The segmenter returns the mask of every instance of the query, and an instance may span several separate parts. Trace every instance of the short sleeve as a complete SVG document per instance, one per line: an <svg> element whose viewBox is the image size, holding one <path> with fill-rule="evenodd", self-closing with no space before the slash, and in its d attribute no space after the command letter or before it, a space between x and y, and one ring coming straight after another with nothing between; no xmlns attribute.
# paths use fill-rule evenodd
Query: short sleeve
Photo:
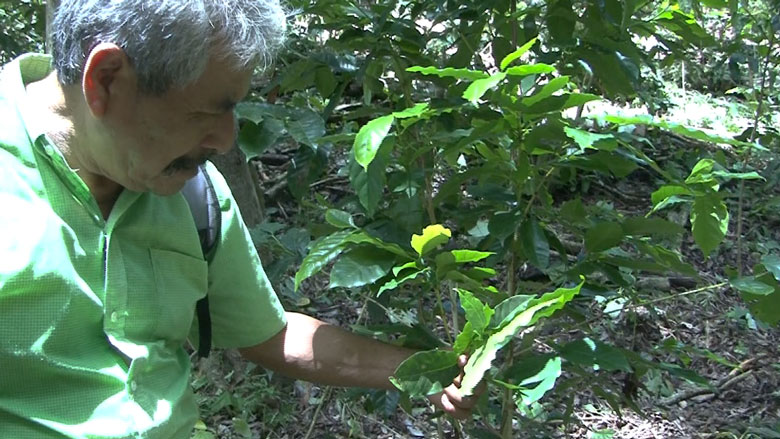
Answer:
<svg viewBox="0 0 780 439"><path fill-rule="evenodd" d="M213 164L207 163L207 170L220 202L221 216L221 229L208 270L209 283L208 292L210 311L212 323L212 337L214 345L221 348L236 348L252 346L267 340L283 329L286 324L285 312L265 273L260 260L236 203L225 180ZM197 339L197 321L191 333L191 338Z"/></svg>

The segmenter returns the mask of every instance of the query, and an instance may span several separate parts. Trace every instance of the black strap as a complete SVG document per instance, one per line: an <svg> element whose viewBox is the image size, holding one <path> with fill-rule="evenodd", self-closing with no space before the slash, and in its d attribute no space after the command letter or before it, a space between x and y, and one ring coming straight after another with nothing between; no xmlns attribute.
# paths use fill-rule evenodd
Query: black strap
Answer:
<svg viewBox="0 0 780 439"><path fill-rule="evenodd" d="M221 229L221 218L218 199L212 183L204 167L200 166L197 176L187 181L181 192L188 203L197 229L204 259L209 263ZM198 355L203 358L208 357L211 347L212 335L208 296L206 295L196 303L196 314L198 321L199 342L198 347Z"/></svg>

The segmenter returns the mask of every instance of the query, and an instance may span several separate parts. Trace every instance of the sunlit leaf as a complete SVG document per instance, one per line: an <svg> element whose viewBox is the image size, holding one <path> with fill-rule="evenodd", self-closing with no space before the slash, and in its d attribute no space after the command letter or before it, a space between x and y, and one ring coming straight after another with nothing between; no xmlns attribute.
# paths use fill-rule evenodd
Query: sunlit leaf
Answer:
<svg viewBox="0 0 780 439"><path fill-rule="evenodd" d="M398 119L402 119L414 117L417 117L423 114L428 108L428 103L419 103L414 106L406 109L405 110L392 113L392 117L393 116Z"/></svg>
<svg viewBox="0 0 780 439"><path fill-rule="evenodd" d="M683 186L677 185L664 185L651 194L651 200L654 206L658 205L669 198L676 195L693 195L691 191L687 188Z"/></svg>
<svg viewBox="0 0 780 439"><path fill-rule="evenodd" d="M406 283L414 280L421 276L423 276L431 270L429 269L424 269L409 273L398 279L392 279L381 286L377 293L377 297L379 297L386 292L394 290Z"/></svg>
<svg viewBox="0 0 780 439"><path fill-rule="evenodd" d="M516 315L525 310L530 303L536 296L531 295L515 295L504 300L495 307L493 316L490 323L490 328L501 328L513 320Z"/></svg>
<svg viewBox="0 0 780 439"><path fill-rule="evenodd" d="M556 70L553 66L546 64L533 64L531 65L524 65L512 67L506 70L506 73L511 76L524 76L536 74L545 74L555 72Z"/></svg>
<svg viewBox="0 0 780 439"><path fill-rule="evenodd" d="M521 329L532 325L541 318L548 317L561 308L573 298L580 290L582 283L573 288L560 288L537 299L533 299L522 312L518 314L507 324L499 329L488 337L484 344L476 349L469 358L468 362L464 369L464 374L461 384L460 391L462 395L471 395L478 384L490 368L492 362L495 358L498 351L506 345Z"/></svg>
<svg viewBox="0 0 780 439"><path fill-rule="evenodd" d="M664 129L683 136L707 142L718 144L730 144L730 145L766 151L766 148L757 143L750 143L730 138L708 133L676 123L654 118L650 115L627 116L615 115L598 115L592 117L598 120L614 123L620 125L646 125Z"/></svg>
<svg viewBox="0 0 780 439"><path fill-rule="evenodd" d="M471 250L452 250L451 253L454 257L456 263L460 263L477 262L490 256L496 253L492 252L487 252Z"/></svg>
<svg viewBox="0 0 780 439"><path fill-rule="evenodd" d="M449 68L440 69L432 66L426 67L414 66L406 69L405 71L421 73L425 75L433 75L441 77L450 77L463 80L469 80L471 81L486 78L490 75L481 71L478 71L466 69L459 69L448 67Z"/></svg>
<svg viewBox="0 0 780 439"><path fill-rule="evenodd" d="M529 97L522 99L522 103L527 106L531 106L544 99L553 95L557 91L565 87L569 80L569 76L562 76L553 79L544 85L539 92Z"/></svg>
<svg viewBox="0 0 780 439"><path fill-rule="evenodd" d="M413 234L411 241L412 248L421 256L423 256L440 245L447 243L451 237L451 231L437 223L436 225L430 225L424 229L421 235Z"/></svg>
<svg viewBox="0 0 780 439"><path fill-rule="evenodd" d="M611 140L614 142L614 136L611 134L604 134L594 133L570 127L566 127L564 130L567 136L573 139L579 146L582 151L589 148L596 149L601 149L593 145L600 141Z"/></svg>
<svg viewBox="0 0 780 439"><path fill-rule="evenodd" d="M522 403L528 406L540 400L547 392L555 387L556 380L562 374L561 365L561 357L556 357L549 360L545 365L543 369L533 376L527 378L520 382ZM529 387L533 384L537 384L535 387Z"/></svg>
<svg viewBox="0 0 780 439"><path fill-rule="evenodd" d="M500 70L506 70L507 66L517 59L530 50L532 46L536 44L538 38L533 38L516 50L509 54L503 58L500 64Z"/></svg>
<svg viewBox="0 0 780 439"><path fill-rule="evenodd" d="M506 76L506 72L499 72L487 78L476 80L465 90L462 96L465 99L476 105L481 97L490 89L499 84Z"/></svg>
<svg viewBox="0 0 780 439"><path fill-rule="evenodd" d="M374 159L382 143L389 132L395 117L392 115L386 115L373 120L369 122L360 129L355 139L353 147L354 155L356 160L363 168L367 170L369 165Z"/></svg>
<svg viewBox="0 0 780 439"><path fill-rule="evenodd" d="M603 429L601 430L589 431L588 434L587 439L613 439L615 432L613 429Z"/></svg>

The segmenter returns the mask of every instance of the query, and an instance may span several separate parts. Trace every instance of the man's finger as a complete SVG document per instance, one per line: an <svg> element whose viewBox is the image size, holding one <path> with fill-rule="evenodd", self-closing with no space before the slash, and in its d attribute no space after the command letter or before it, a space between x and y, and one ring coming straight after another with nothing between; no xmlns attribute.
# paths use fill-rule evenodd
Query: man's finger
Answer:
<svg viewBox="0 0 780 439"><path fill-rule="evenodd" d="M456 404L450 399L449 395L446 392L441 395L440 405L444 412L460 420L464 420L470 418L471 414L470 408L464 408Z"/></svg>

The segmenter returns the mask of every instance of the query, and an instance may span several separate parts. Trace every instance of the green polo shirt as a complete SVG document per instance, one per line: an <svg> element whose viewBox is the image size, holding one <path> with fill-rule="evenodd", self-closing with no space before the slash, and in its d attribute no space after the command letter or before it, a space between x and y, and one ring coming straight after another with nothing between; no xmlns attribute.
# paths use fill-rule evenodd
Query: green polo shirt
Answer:
<svg viewBox="0 0 780 439"><path fill-rule="evenodd" d="M284 312L265 275L225 180L212 165L207 166L221 204L221 232L211 263L205 263L190 210L181 194L166 197L124 190L106 221L83 181L71 170L28 106L25 84L44 78L51 70L49 57L28 54L7 65L0 75L0 437L9 439L74 438L189 438L198 416L195 399L189 385L190 360L183 347L188 337L197 336L197 322L194 316L195 304L208 290L215 347L246 347L266 340L285 327Z"/></svg>

